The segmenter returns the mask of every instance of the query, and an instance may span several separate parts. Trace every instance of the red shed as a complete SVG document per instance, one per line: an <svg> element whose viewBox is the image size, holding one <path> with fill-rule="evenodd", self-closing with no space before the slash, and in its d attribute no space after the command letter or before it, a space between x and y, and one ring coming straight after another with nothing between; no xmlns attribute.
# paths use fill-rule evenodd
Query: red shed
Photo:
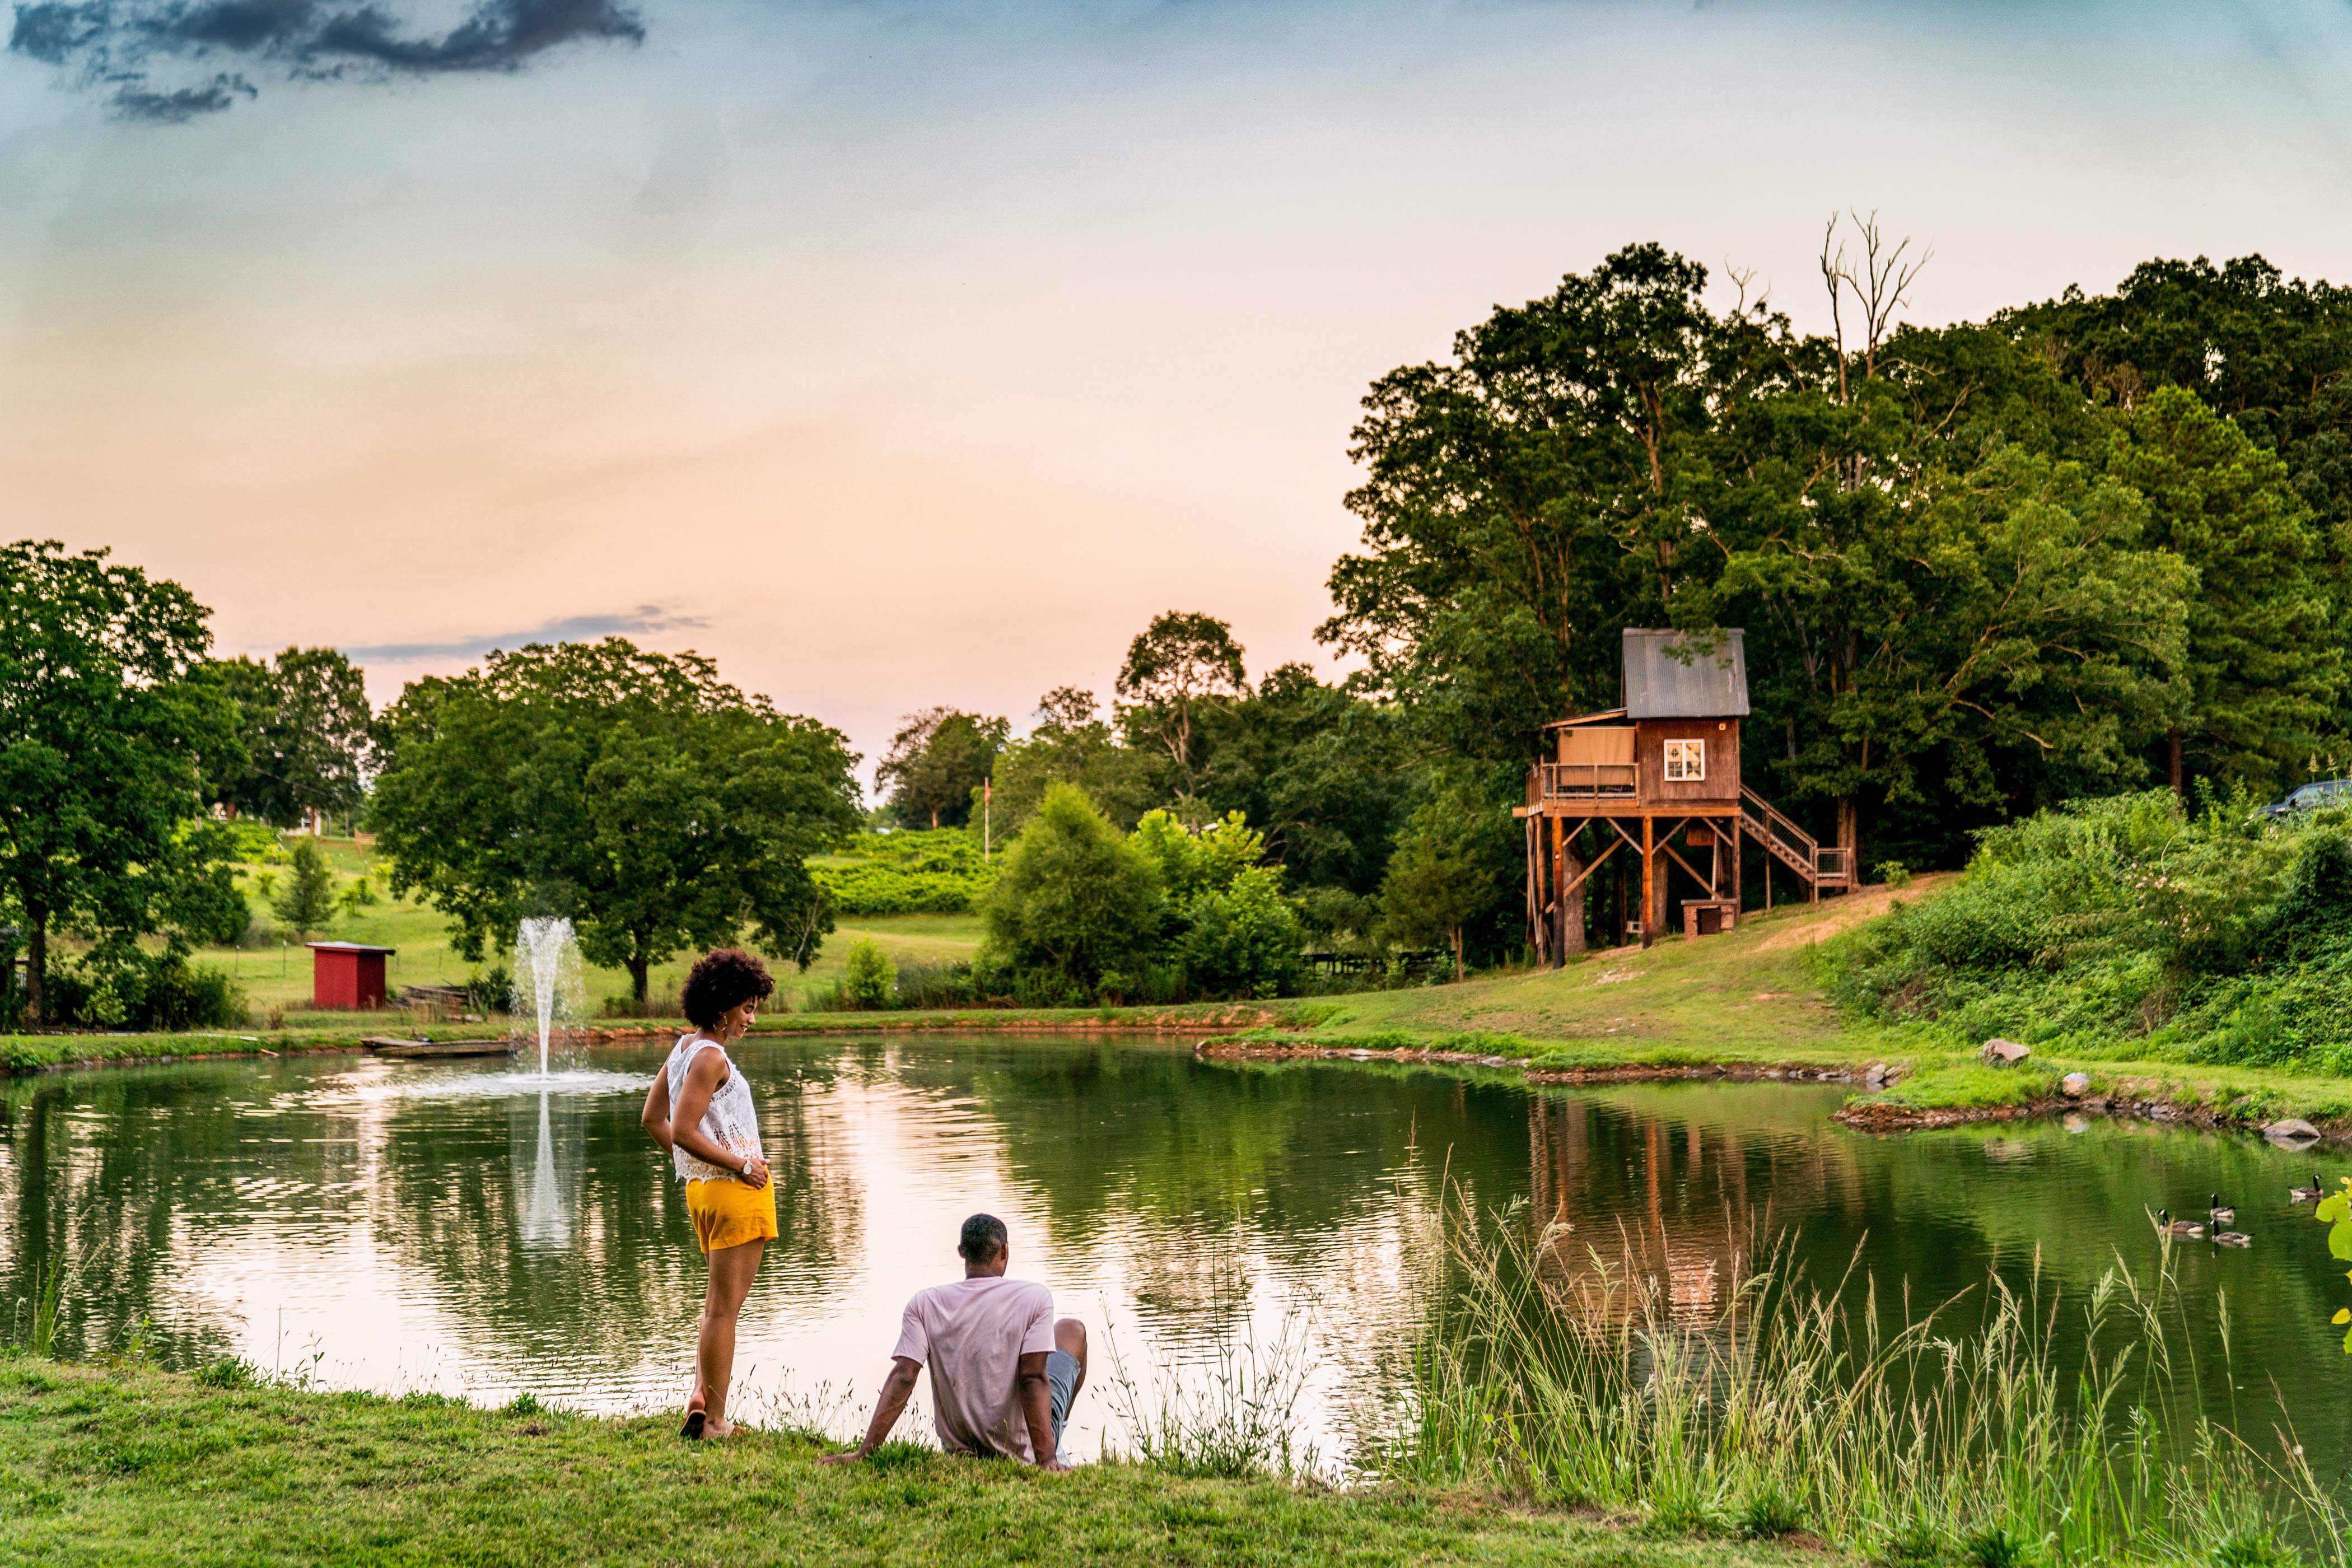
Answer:
<svg viewBox="0 0 2352 1568"><path fill-rule="evenodd" d="M385 996L385 960L395 949L339 942L319 942L307 944L314 952L314 1005L320 1009L373 1009L383 1007Z"/></svg>

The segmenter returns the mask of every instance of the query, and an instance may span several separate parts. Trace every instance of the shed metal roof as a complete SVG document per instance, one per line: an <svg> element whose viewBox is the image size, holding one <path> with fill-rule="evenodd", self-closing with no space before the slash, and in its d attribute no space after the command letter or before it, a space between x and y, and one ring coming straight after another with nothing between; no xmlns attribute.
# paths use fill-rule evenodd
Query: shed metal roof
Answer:
<svg viewBox="0 0 2352 1568"><path fill-rule="evenodd" d="M1706 633L1628 628L1622 634L1625 699L1628 715L1634 720L1666 718L1720 718L1747 715L1750 711L1742 628L1724 628Z"/></svg>

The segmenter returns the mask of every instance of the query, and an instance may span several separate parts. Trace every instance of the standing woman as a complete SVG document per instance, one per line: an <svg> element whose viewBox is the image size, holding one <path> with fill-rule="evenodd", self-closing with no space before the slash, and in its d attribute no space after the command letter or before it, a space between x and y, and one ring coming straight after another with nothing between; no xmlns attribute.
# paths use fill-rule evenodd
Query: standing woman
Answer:
<svg viewBox="0 0 2352 1568"><path fill-rule="evenodd" d="M751 1091L725 1048L752 1027L760 1003L772 994L773 983L761 962L748 952L733 948L713 951L693 966L682 992L682 1007L695 1029L678 1040L647 1095L640 1120L649 1134L671 1152L709 1275L697 1344L697 1379L681 1435L690 1438L728 1436L735 1429L725 1416L739 1315L768 1240L778 1235L775 1204Z"/></svg>

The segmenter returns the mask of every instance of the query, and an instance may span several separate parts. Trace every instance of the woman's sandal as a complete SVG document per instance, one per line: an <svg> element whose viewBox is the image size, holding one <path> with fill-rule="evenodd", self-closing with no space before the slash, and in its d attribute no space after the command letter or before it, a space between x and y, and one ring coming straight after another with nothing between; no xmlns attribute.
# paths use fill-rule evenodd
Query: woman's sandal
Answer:
<svg viewBox="0 0 2352 1568"><path fill-rule="evenodd" d="M703 1436L707 1419L706 1413L700 1409L693 1409L688 1415L680 1433L681 1437L691 1440L700 1440Z"/></svg>

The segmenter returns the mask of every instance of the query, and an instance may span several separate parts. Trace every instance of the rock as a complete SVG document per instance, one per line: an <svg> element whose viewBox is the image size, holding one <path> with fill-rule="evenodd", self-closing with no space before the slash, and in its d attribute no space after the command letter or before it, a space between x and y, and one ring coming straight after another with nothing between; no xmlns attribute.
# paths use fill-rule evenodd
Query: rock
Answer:
<svg viewBox="0 0 2352 1568"><path fill-rule="evenodd" d="M2307 1121L2298 1118L2290 1118L2265 1125L2261 1131L2266 1138L2285 1142L2296 1142L2315 1140L2322 1135L2320 1130Z"/></svg>
<svg viewBox="0 0 2352 1568"><path fill-rule="evenodd" d="M2077 1071L2067 1074L2062 1080L2062 1092L2069 1098L2080 1098L2088 1092L2090 1081L2086 1073Z"/></svg>
<svg viewBox="0 0 2352 1568"><path fill-rule="evenodd" d="M1888 1081L1887 1070L1884 1063L1873 1063L1867 1068L1863 1079L1866 1088L1873 1090L1882 1089Z"/></svg>
<svg viewBox="0 0 2352 1568"><path fill-rule="evenodd" d="M1979 1059L1987 1065L1999 1067L2015 1065L2031 1056L2031 1048L2018 1042L1999 1038L1987 1041L1979 1052Z"/></svg>

